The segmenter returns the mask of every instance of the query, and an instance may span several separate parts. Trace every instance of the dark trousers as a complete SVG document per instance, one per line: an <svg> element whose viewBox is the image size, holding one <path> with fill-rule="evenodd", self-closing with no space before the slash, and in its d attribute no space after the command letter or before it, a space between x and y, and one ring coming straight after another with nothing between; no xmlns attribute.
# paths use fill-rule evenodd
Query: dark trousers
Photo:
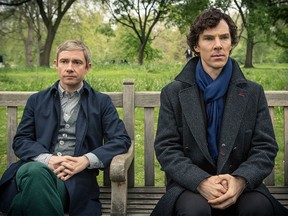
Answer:
<svg viewBox="0 0 288 216"><path fill-rule="evenodd" d="M20 167L16 174L16 182L19 192L15 197L12 202L8 215L25 215L30 216L51 215L55 216L59 215L64 216L64 211L68 204L68 194L63 181L57 178L57 176L45 165L41 163L37 162L30 162Z"/></svg>
<svg viewBox="0 0 288 216"><path fill-rule="evenodd" d="M223 215L230 216L234 215L251 216L261 215L262 216L269 216L274 215L273 211L273 207L271 203L267 197L262 194L258 192L245 192L240 196L235 204L231 206L224 210L215 209L211 208L207 201L204 197L199 194L193 193L187 190L181 194L176 202L175 207L175 215L180 216L199 216Z"/></svg>

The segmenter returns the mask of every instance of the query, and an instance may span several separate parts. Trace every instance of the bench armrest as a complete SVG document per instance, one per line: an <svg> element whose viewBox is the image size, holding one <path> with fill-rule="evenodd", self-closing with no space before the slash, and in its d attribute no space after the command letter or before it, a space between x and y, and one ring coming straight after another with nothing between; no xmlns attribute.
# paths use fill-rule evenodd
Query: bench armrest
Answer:
<svg viewBox="0 0 288 216"><path fill-rule="evenodd" d="M134 141L132 141L131 145L127 153L115 156L112 161L110 165L110 170L111 190L111 216L126 216L127 212L128 187L128 170L134 158Z"/></svg>
<svg viewBox="0 0 288 216"><path fill-rule="evenodd" d="M131 145L127 153L121 154L114 157L110 165L110 178L112 182L123 182L127 181L127 172L134 158L134 141L132 141Z"/></svg>

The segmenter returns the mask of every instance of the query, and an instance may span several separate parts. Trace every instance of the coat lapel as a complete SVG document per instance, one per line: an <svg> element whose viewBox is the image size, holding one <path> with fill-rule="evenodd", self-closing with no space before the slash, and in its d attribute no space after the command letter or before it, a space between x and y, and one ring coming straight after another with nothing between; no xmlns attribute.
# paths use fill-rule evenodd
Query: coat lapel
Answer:
<svg viewBox="0 0 288 216"><path fill-rule="evenodd" d="M87 111L88 113L88 105L87 97L84 96L84 94L82 94L81 99L80 109L79 112L76 125L76 141L74 155L79 156L77 155L81 155L81 150L84 143L84 140L87 132L88 122Z"/></svg>
<svg viewBox="0 0 288 216"><path fill-rule="evenodd" d="M211 157L207 147L208 145L206 133L206 129L203 116L203 113L200 102L199 91L196 84L192 86L182 91L179 95L181 105L183 114L187 122L189 128L194 138L202 152L209 162L214 165L214 163Z"/></svg>
<svg viewBox="0 0 288 216"><path fill-rule="evenodd" d="M193 136L202 153L213 166L215 166L215 164L209 153L208 146L206 130L205 122L203 112L203 110L201 106L201 102L199 90L195 81L195 73L196 65L199 60L198 56L189 60L183 69L178 75L175 79L183 83L187 86L179 93L179 98L182 109L182 112L187 122L189 129Z"/></svg>
<svg viewBox="0 0 288 216"><path fill-rule="evenodd" d="M243 118L248 100L249 96L247 91L232 84L229 88L227 97L225 107L222 123L219 146L219 153L217 165L217 172L220 173L224 165L227 161L234 146L235 141L241 124L241 119Z"/></svg>

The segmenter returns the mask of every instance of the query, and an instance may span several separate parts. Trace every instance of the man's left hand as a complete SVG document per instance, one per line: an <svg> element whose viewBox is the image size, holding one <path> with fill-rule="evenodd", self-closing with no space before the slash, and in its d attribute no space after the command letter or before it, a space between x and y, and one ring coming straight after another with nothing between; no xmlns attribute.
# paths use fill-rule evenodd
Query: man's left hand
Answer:
<svg viewBox="0 0 288 216"><path fill-rule="evenodd" d="M79 157L66 156L62 156L60 157L65 157L65 161L62 162L60 166L56 169L54 171L58 178L64 181L68 180L70 178L74 175L82 171L88 167L89 165L89 161L87 157L83 156Z"/></svg>
<svg viewBox="0 0 288 216"><path fill-rule="evenodd" d="M246 180L242 177L238 177L232 176L228 174L223 174L225 175L221 175L217 176L219 177L217 181L220 181L217 183L225 182L225 185L226 183L228 189L226 193L221 196L217 198L212 200L208 200L208 202L212 208L221 209L225 209L234 204L235 204L238 198L242 193L246 187Z"/></svg>

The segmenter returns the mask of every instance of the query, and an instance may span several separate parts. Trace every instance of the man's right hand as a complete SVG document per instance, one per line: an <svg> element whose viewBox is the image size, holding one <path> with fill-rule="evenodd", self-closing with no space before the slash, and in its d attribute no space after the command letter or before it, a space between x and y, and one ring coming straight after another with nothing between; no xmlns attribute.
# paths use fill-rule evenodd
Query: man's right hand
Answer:
<svg viewBox="0 0 288 216"><path fill-rule="evenodd" d="M68 180L70 178L74 175L82 171L88 167L89 165L89 161L87 157L85 156L74 157L72 156L52 156L49 161L48 163L48 167L56 174L58 178L64 181Z"/></svg>
<svg viewBox="0 0 288 216"><path fill-rule="evenodd" d="M198 185L197 189L200 194L206 199L208 200L212 200L217 198L223 195L227 192L228 188L228 184L226 180L224 180L219 183L219 177L217 176L212 176L210 177L205 179Z"/></svg>
<svg viewBox="0 0 288 216"><path fill-rule="evenodd" d="M63 162L67 161L65 157L59 156L52 156L49 161L48 163L48 167L57 175L57 173L55 173L55 169L56 170L60 167L61 167L62 162Z"/></svg>

